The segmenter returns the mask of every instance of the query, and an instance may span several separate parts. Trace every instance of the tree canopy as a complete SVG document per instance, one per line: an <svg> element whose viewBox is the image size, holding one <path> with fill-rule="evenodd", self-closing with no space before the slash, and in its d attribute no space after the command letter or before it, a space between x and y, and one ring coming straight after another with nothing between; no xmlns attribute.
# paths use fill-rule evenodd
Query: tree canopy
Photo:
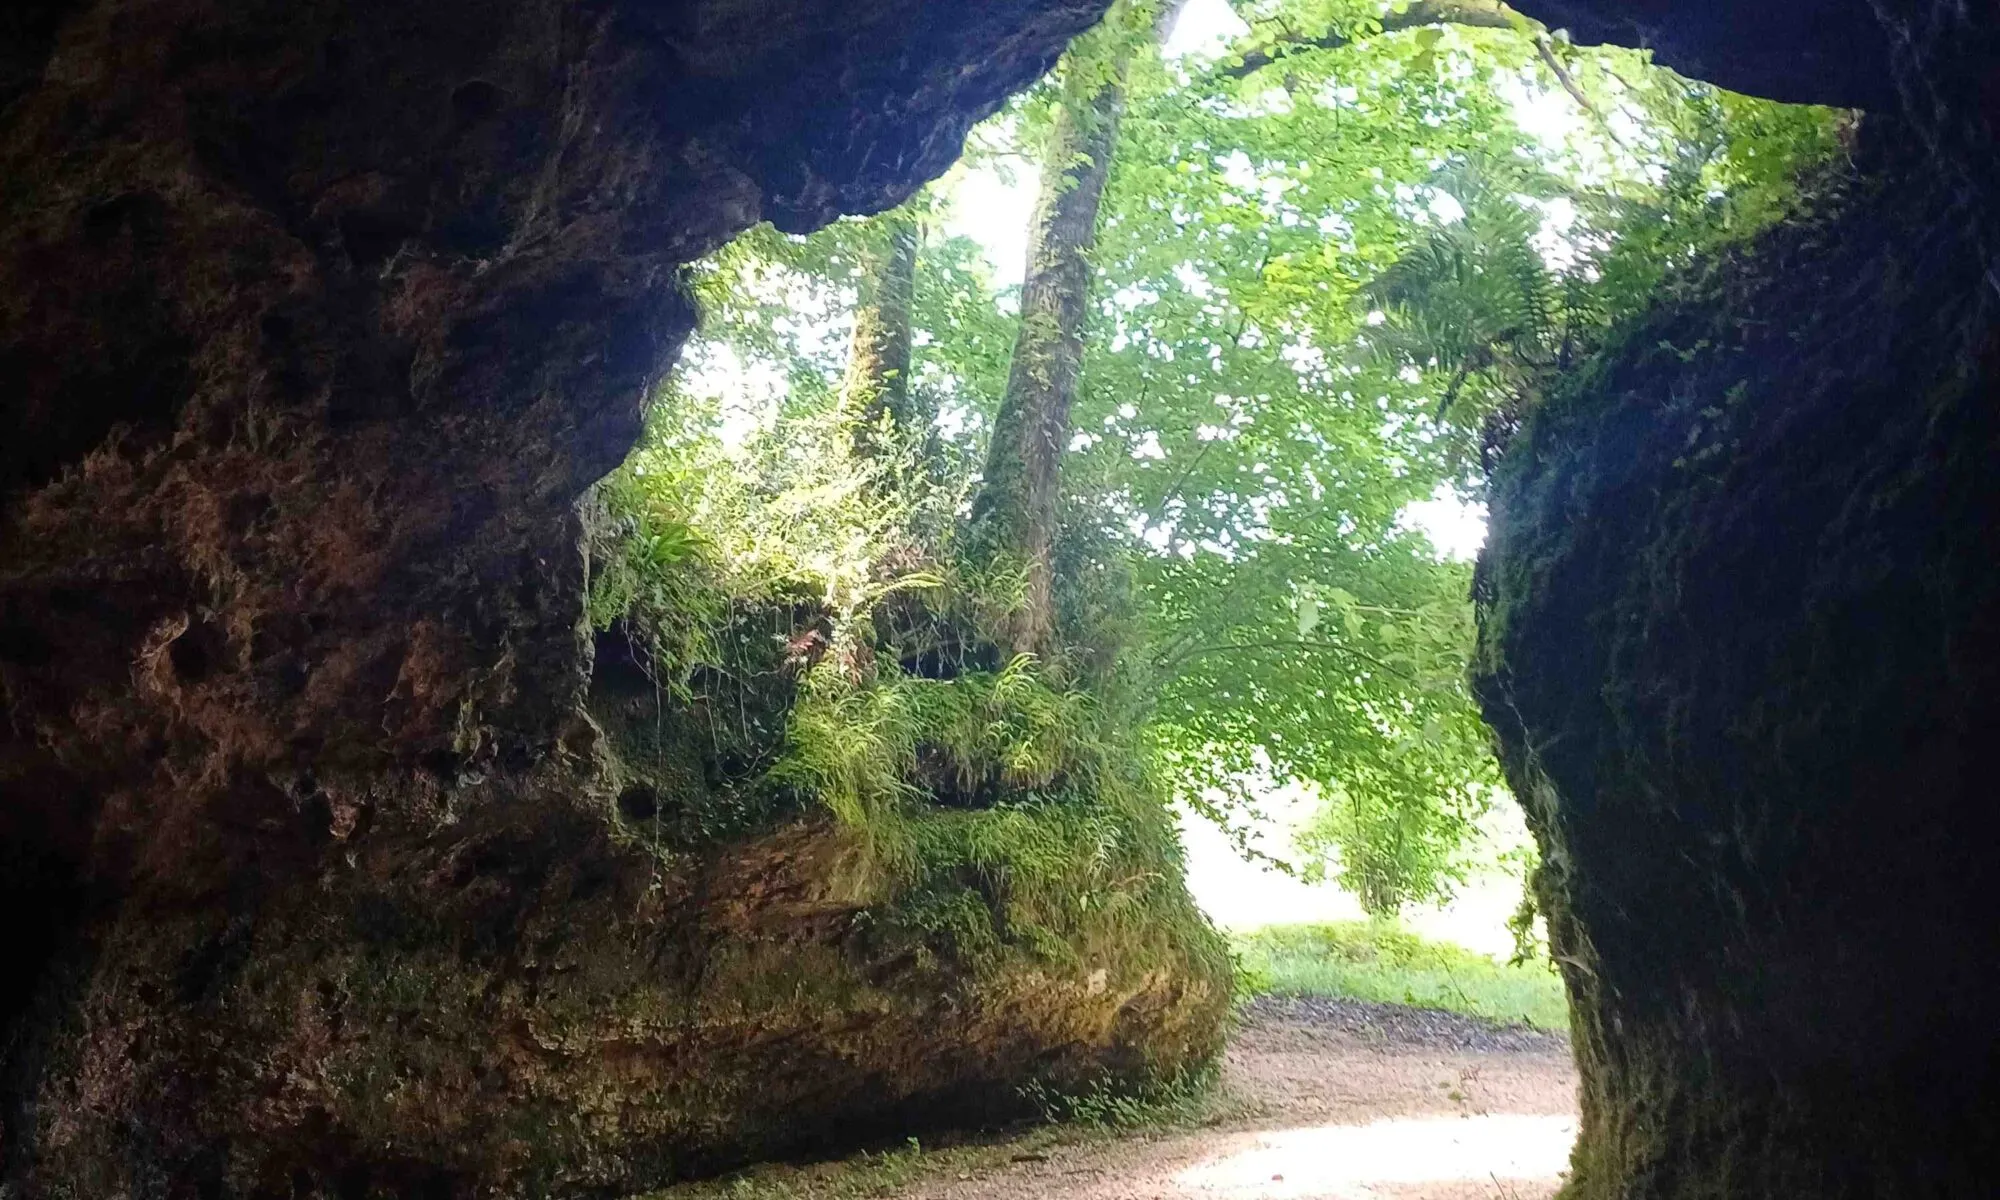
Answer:
<svg viewBox="0 0 2000 1200"><path fill-rule="evenodd" d="M1798 202L1800 173L1841 152L1844 114L1756 102L1674 76L1635 51L1579 48L1491 0L1384 5L1366 0L1258 0L1237 5L1244 31L1221 57L1163 55L1160 9L1126 3L1042 85L976 132L961 168L900 210L797 239L761 229L723 251L693 280L708 313L702 333L659 401L644 449L604 490L626 538L621 567L602 574L592 616L647 624L669 676L702 659L703 600L669 580L695 562L712 592L807 586L843 617L852 655L880 652L882 598L920 593L973 613L997 668L1026 661L1120 727L1170 793L1227 823L1272 779L1310 783L1327 803L1304 846L1380 912L1448 891L1467 835L1500 783L1468 690L1472 565L1438 553L1411 514L1426 501L1475 511L1490 456L1545 386L1701 249L1753 234ZM950 231L954 197L979 173L1033 175L1040 185L1023 287L1000 287L979 241Z"/></svg>

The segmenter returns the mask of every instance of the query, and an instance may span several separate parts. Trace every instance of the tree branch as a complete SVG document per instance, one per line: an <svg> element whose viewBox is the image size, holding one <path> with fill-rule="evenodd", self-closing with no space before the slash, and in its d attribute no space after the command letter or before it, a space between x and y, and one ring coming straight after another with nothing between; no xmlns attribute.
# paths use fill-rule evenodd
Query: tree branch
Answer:
<svg viewBox="0 0 2000 1200"><path fill-rule="evenodd" d="M1381 19L1381 33L1388 33L1428 26L1450 24L1479 28L1507 29L1533 27L1527 19L1496 0L1415 0L1406 10L1385 14ZM1232 78L1244 78L1292 53L1317 49L1338 49L1359 39L1346 32L1331 31L1319 37L1307 39L1287 36L1246 52L1240 64L1224 68L1220 74Z"/></svg>
<svg viewBox="0 0 2000 1200"><path fill-rule="evenodd" d="M1214 443L1214 439L1203 442L1193 458L1174 481L1148 516L1147 524L1149 528L1156 525L1163 519L1166 506L1174 499Z"/></svg>
<svg viewBox="0 0 2000 1200"><path fill-rule="evenodd" d="M1434 420L1441 421L1449 410L1467 379L1472 369L1472 365L1469 359L1458 368L1448 384L1433 416Z"/></svg>
<svg viewBox="0 0 2000 1200"><path fill-rule="evenodd" d="M1588 116L1592 117L1607 136L1622 149L1630 153L1632 149L1616 132L1604 114L1591 102L1553 52L1550 39L1546 33L1538 32L1533 40L1539 58L1552 72L1561 86Z"/></svg>

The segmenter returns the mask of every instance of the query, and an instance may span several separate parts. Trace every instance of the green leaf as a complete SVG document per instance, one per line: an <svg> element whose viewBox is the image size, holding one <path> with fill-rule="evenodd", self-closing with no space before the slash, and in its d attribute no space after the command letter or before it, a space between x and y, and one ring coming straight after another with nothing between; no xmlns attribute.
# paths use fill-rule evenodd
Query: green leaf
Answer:
<svg viewBox="0 0 2000 1200"><path fill-rule="evenodd" d="M1309 593L1298 602L1297 628L1300 639L1309 637L1318 626L1320 615L1320 607L1317 598Z"/></svg>

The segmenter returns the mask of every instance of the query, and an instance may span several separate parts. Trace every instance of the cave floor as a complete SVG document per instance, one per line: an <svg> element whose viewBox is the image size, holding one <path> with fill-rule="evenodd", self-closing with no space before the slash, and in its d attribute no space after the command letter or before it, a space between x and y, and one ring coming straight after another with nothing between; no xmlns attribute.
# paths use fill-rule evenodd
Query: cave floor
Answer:
<svg viewBox="0 0 2000 1200"><path fill-rule="evenodd" d="M705 1197L972 1200L1545 1200L1559 1188L1575 1133L1576 1078L1566 1037L1428 1010L1339 999L1266 997L1245 1007L1225 1061L1221 1102L1207 1124L1076 1139L1051 1131L1000 1145L803 1168L765 1167L756 1178L670 1189L656 1198Z"/></svg>
<svg viewBox="0 0 2000 1200"><path fill-rule="evenodd" d="M643 1200L1446 1200L1543 1200L1557 1193L1576 1134L1576 1077L1567 1037L1419 1008L1347 1000L1265 997L1243 1007L1224 1064L1219 1100L1205 1124L1086 1136L1046 1126L1021 1138L799 1166L768 1164L741 1176L655 1192Z"/></svg>
<svg viewBox="0 0 2000 1200"><path fill-rule="evenodd" d="M1250 1004L1228 1052L1224 1080L1230 1116L1211 1127L1061 1147L970 1177L927 1181L898 1192L899 1200L1042 1197L1070 1200L1392 1200L1538 1200L1556 1192L1575 1134L1575 1077L1566 1039L1436 1012L1339 1000L1266 998Z"/></svg>

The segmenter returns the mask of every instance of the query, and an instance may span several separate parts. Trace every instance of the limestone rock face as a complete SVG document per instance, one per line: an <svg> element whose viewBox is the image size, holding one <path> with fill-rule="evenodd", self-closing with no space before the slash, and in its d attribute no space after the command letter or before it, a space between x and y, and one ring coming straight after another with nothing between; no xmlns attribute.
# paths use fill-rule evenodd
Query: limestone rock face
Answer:
<svg viewBox="0 0 2000 1200"><path fill-rule="evenodd" d="M1800 0L1783 4L1763 4L1726 0L1686 3L1681 0L1525 0L1516 7L1583 44L1606 44L1652 48L1658 61L1684 74L1738 91L1787 102L1828 104L1883 110L1895 107L1895 84L1889 69L1890 52L1870 0Z"/></svg>
<svg viewBox="0 0 2000 1200"><path fill-rule="evenodd" d="M2000 1038L1991 1011L2000 976L2000 918L1988 891L2000 814L1988 759L2000 716L2000 276L1994 272L1993 108L1990 28L1952 25L1963 6L1908 6L1873 35L1894 50L1898 108L1865 122L1856 173L1817 184L1808 211L1751 245L1687 272L1526 422L1493 481L1491 541L1481 566L1479 696L1545 856L1538 890L1571 995L1584 1123L1568 1196L1585 1198L1981 1196L2000 1169Z"/></svg>
<svg viewBox="0 0 2000 1200"><path fill-rule="evenodd" d="M671 1132L645 1108L678 1050L664 996L694 911L677 884L610 831L601 740L583 712L592 654L579 622L586 568L575 502L637 437L641 401L693 323L675 271L760 218L796 230L893 203L950 162L967 127L1049 66L1102 0L428 0L22 0L0 14L0 904L0 1190L38 1196L480 1194L637 1186L730 1142ZM832 1093L884 1106L908 1102L926 1083L866 1089L863 1055Z"/></svg>
<svg viewBox="0 0 2000 1200"><path fill-rule="evenodd" d="M1971 168L2000 131L2000 89L1989 66L2000 54L2000 25L1990 4L1957 0L1794 0L1785 4L1750 0L1523 0L1514 6L1582 44L1606 43L1650 49L1660 64L1729 89L1774 100L1863 109L1881 116L1908 116L1911 133L1943 152L1955 171Z"/></svg>

